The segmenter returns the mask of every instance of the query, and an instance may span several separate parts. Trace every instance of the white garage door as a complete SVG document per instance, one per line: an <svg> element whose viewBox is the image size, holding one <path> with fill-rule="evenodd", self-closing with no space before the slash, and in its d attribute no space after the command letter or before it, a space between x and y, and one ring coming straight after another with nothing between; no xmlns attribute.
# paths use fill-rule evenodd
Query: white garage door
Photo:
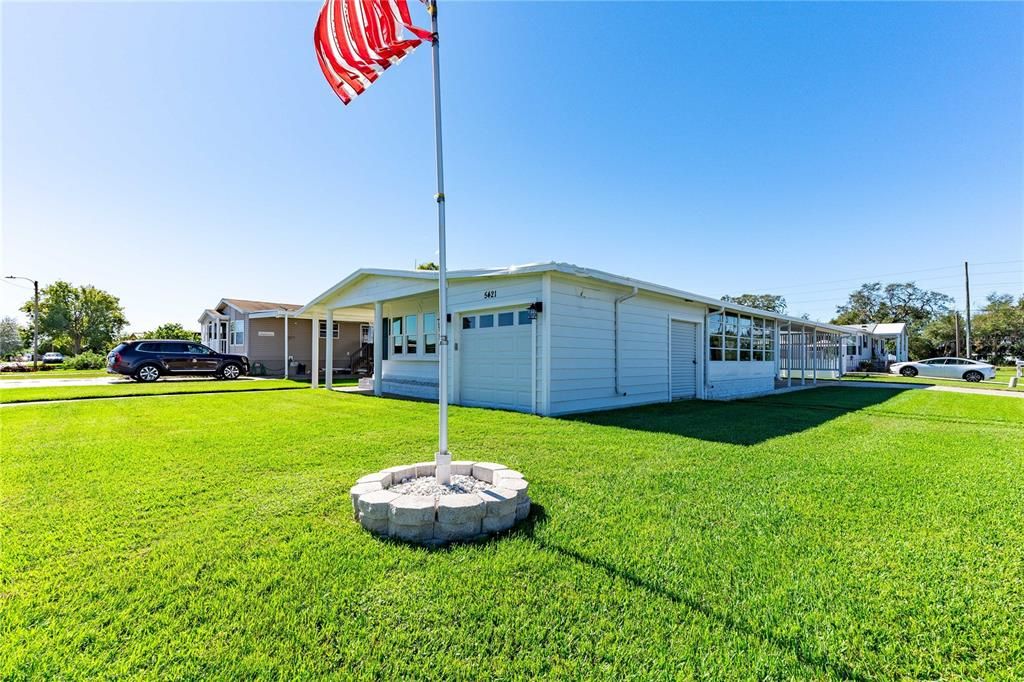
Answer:
<svg viewBox="0 0 1024 682"><path fill-rule="evenodd" d="M672 320L671 325L671 394L673 399L690 399L696 397L697 387L697 325L694 323Z"/></svg>
<svg viewBox="0 0 1024 682"><path fill-rule="evenodd" d="M459 353L460 363L460 403L465 405L531 412L531 380L532 324L527 312L520 310L506 310L462 316Z"/></svg>

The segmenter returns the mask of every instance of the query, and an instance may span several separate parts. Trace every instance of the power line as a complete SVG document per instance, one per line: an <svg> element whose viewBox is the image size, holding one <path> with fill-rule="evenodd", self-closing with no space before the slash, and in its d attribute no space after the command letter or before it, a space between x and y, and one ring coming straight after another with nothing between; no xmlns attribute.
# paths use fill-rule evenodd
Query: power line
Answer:
<svg viewBox="0 0 1024 682"><path fill-rule="evenodd" d="M758 293L779 292L788 289L838 283L859 281L863 282L888 277L894 277L903 275L946 270L959 270L962 265L950 265L937 267L888 273L868 276L856 276L842 279L812 282L807 282L778 286L765 287ZM1014 259L1016 260L997 261L972 264L972 268L990 265L1003 265L1017 263L1024 263L1024 259Z"/></svg>
<svg viewBox="0 0 1024 682"><path fill-rule="evenodd" d="M33 287L19 284L16 282L5 278L0 280L12 286L26 290L33 291Z"/></svg>
<svg viewBox="0 0 1024 682"><path fill-rule="evenodd" d="M973 283L971 289L976 291L978 287L984 287L1007 286L1019 284L1021 282L984 282L982 283ZM787 301L787 306L798 305L805 305L811 303L817 303L831 301L836 301L835 297L831 297L823 299L803 300L798 299L793 301ZM951 286L946 287L931 289L940 293L959 292L963 290L959 287Z"/></svg>
<svg viewBox="0 0 1024 682"><path fill-rule="evenodd" d="M850 285L845 286L823 289L815 287L813 291L791 293L790 295L800 296L801 294L812 293L816 294L837 291L849 291ZM921 278L914 278L913 283L943 280L957 280L962 279L962 275L953 275L937 277ZM1017 270L1001 271L979 272L978 275L983 276L992 276L1008 274L1019 274Z"/></svg>

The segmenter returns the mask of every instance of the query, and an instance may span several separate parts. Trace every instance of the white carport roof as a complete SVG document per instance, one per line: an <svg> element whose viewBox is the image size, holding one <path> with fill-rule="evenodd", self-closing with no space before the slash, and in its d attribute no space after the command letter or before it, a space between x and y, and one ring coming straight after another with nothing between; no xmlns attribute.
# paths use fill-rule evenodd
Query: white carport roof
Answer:
<svg viewBox="0 0 1024 682"><path fill-rule="evenodd" d="M448 271L448 281L481 278L499 277L550 272L591 279L675 298L719 308L770 318L800 326L804 329L817 329L835 333L850 334L852 328L798 318L736 304L718 299L602 271L560 262L547 262L498 268ZM349 287L365 278L373 276L429 280L438 280L437 271L380 269L367 268L357 270L313 299L296 312L296 316L308 314L324 314L327 309L325 302L336 297Z"/></svg>
<svg viewBox="0 0 1024 682"><path fill-rule="evenodd" d="M853 332L864 332L874 336L882 336L891 337L903 335L906 331L906 323L869 323L846 326Z"/></svg>

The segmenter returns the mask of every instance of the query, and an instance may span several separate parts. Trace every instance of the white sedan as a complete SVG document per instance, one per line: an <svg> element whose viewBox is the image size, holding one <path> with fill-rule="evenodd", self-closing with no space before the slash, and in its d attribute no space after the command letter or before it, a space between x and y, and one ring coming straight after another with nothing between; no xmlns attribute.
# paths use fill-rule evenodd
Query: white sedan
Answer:
<svg viewBox="0 0 1024 682"><path fill-rule="evenodd" d="M994 380L996 373L996 368L992 365L968 359L951 357L943 357L911 362L896 363L890 366L890 372L899 374L906 377L913 377L917 376L952 379L960 379L970 382L979 382L983 380Z"/></svg>

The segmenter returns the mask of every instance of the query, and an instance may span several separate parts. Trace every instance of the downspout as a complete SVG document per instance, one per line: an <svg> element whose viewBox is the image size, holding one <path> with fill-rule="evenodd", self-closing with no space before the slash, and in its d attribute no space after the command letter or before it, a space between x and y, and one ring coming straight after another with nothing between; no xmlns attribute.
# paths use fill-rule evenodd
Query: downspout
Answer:
<svg viewBox="0 0 1024 682"><path fill-rule="evenodd" d="M620 332L620 323L619 308L620 304L638 295L638 287L634 286L631 293L622 296L615 299L614 304L614 387L616 396L626 396L625 392L621 390L620 381L620 360L619 356L620 346L619 340Z"/></svg>

